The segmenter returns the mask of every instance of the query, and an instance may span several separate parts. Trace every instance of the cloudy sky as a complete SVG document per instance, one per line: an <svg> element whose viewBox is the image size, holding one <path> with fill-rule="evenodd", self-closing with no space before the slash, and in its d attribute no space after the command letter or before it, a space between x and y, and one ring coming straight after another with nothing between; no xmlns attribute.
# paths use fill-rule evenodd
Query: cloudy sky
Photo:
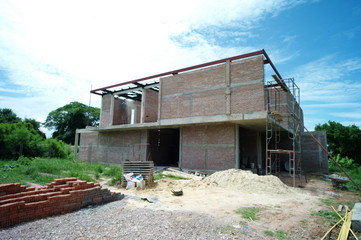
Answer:
<svg viewBox="0 0 361 240"><path fill-rule="evenodd" d="M293 77L301 89L301 105L304 111L306 128L313 129L316 124L332 120L347 125L354 124L361 127L361 0L335 0L186 0L179 1L159 0L120 1L72 0L14 1L0 0L0 108L11 108L20 117L34 118L42 123L49 112L70 102L78 101L88 105L90 97L89 90L163 72L258 50L265 49L281 74L284 78ZM95 95L91 96L91 106L100 107L100 96Z"/></svg>

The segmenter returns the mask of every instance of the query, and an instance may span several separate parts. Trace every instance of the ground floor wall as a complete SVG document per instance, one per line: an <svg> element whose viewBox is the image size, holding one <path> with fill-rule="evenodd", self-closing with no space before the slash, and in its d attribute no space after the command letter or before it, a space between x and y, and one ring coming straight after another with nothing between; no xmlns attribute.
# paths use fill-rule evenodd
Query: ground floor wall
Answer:
<svg viewBox="0 0 361 240"><path fill-rule="evenodd" d="M181 168L187 169L208 170L220 170L232 168L235 168L236 136L236 124L219 124L217 125L193 126L181 128L181 158Z"/></svg>
<svg viewBox="0 0 361 240"><path fill-rule="evenodd" d="M156 166L175 166L187 170L196 170L209 172L233 168L252 169L257 169L259 173L265 173L261 169L265 169L265 132L244 128L236 124L228 123L222 124L198 125L166 129L120 131L108 132L94 132L90 131L81 133L80 141L79 156L81 160L105 163L108 164L122 164L126 161L140 161L153 160ZM328 172L328 167L327 154L323 152L320 146L307 134L302 134L301 143L301 170L304 172ZM287 136L286 131L285 134L281 134L281 140L279 145L284 149L288 149L292 150L292 142ZM326 132L314 132L315 137L325 146L327 146ZM288 156L281 156L282 167L288 159ZM284 166L280 170L285 170Z"/></svg>
<svg viewBox="0 0 361 240"><path fill-rule="evenodd" d="M146 159L147 151L147 130L133 130L131 131L109 132L89 132L81 133L80 142L79 155L79 159L87 161L91 161L104 163L109 164L123 164L124 161L142 161Z"/></svg>

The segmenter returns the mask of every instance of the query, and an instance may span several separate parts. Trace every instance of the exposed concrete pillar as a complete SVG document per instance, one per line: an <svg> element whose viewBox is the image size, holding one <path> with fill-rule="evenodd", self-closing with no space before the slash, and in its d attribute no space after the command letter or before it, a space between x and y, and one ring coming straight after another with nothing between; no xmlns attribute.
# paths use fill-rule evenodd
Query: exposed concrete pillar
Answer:
<svg viewBox="0 0 361 240"><path fill-rule="evenodd" d="M161 119L161 115L162 101L162 79L159 79L159 87L158 102L158 121L159 123Z"/></svg>
<svg viewBox="0 0 361 240"><path fill-rule="evenodd" d="M145 115L146 97L147 90L146 89L142 89L142 97L141 108L140 123L144 123L145 119Z"/></svg>
<svg viewBox="0 0 361 240"><path fill-rule="evenodd" d="M80 134L76 128L75 138L74 147L73 159L74 161L78 159L78 153L77 149L78 151L79 136Z"/></svg>
<svg viewBox="0 0 361 240"><path fill-rule="evenodd" d="M225 82L226 88L225 93L226 111L225 111L227 115L231 114L231 62L228 60L225 64Z"/></svg>
<svg viewBox="0 0 361 240"><path fill-rule="evenodd" d="M235 169L240 169L240 153L239 149L240 145L239 136L239 126L237 123L235 126L235 156L234 154L235 158Z"/></svg>
<svg viewBox="0 0 361 240"><path fill-rule="evenodd" d="M110 123L109 123L111 127L113 125L114 111L114 95L111 95L110 102L110 113L109 111L110 116L109 117Z"/></svg>
<svg viewBox="0 0 361 240"><path fill-rule="evenodd" d="M183 142L183 127L180 128L179 139L179 161L178 166L181 170L183 166L182 165L182 158L183 148L182 150Z"/></svg>

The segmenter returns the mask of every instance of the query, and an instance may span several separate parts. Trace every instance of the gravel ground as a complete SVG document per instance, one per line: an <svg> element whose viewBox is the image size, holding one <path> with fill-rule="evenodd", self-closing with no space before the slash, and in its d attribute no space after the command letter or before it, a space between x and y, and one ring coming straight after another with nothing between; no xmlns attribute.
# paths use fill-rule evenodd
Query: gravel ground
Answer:
<svg viewBox="0 0 361 240"><path fill-rule="evenodd" d="M13 227L0 230L0 239L106 239L245 239L251 239L249 235L235 234L238 231L242 231L229 226L223 226L214 219L209 216L190 212L174 210L161 210L154 207L157 203L153 204L149 203L149 207L143 208L134 208L127 203L135 197L127 196L122 200L95 207L87 208L71 213L37 220L17 225Z"/></svg>

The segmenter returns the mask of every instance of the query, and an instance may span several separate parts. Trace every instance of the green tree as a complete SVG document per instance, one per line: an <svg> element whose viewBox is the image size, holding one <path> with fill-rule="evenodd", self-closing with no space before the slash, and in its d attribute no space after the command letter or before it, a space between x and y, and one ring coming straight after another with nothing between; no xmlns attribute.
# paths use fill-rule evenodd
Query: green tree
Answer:
<svg viewBox="0 0 361 240"><path fill-rule="evenodd" d="M321 124L316 125L315 130L320 131L326 131L327 135L328 146L328 150L335 156L339 154L343 157L347 157L352 159L356 161L357 163L361 164L361 132L360 128L354 125L348 126L344 126L340 123L335 122L330 120L329 122L321 125Z"/></svg>
<svg viewBox="0 0 361 240"><path fill-rule="evenodd" d="M42 124L34 119L26 118L22 121L30 124L34 127L33 128L37 131L37 133L43 137L43 139L47 139L46 138L45 132L44 134L40 129L41 125Z"/></svg>
<svg viewBox="0 0 361 240"><path fill-rule="evenodd" d="M23 122L18 122L16 123L0 123L0 143L1 147L0 152L0 159L16 159L20 156L25 155L23 156L31 157L40 156L42 153L39 143L44 140L42 136L38 134L31 124Z"/></svg>
<svg viewBox="0 0 361 240"><path fill-rule="evenodd" d="M1 108L0 111L0 123L16 123L21 121L21 120L11 109L7 108Z"/></svg>
<svg viewBox="0 0 361 240"><path fill-rule="evenodd" d="M78 102L71 102L71 103L57 109L49 113L45 122L43 125L49 129L54 130L52 137L63 141L69 144L74 144L75 133L76 129L84 128L87 126L95 126L99 123L100 109L98 108L90 107Z"/></svg>

